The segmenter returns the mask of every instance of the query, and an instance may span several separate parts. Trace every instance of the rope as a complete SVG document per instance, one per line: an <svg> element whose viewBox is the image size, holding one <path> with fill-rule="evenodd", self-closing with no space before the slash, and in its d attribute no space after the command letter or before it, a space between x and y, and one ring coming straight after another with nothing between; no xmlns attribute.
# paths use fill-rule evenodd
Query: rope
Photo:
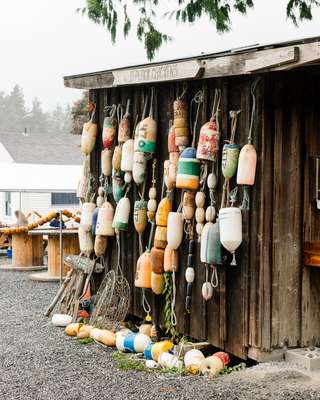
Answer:
<svg viewBox="0 0 320 400"><path fill-rule="evenodd" d="M231 205L232 208L234 205L234 204L237 200L238 191L238 187L237 186L230 192L229 196Z"/></svg>
<svg viewBox="0 0 320 400"><path fill-rule="evenodd" d="M152 185L154 186L156 182L156 171L157 159L155 158L153 159L152 168Z"/></svg>
<svg viewBox="0 0 320 400"><path fill-rule="evenodd" d="M229 116L230 114L231 122L231 134L229 143L233 144L234 143L236 130L237 125L238 115L240 114L241 110L236 110L238 111L230 111Z"/></svg>
<svg viewBox="0 0 320 400"><path fill-rule="evenodd" d="M151 310L151 306L147 299L146 294L146 289L144 288L142 288L142 306L144 311L147 315L150 314Z"/></svg>
<svg viewBox="0 0 320 400"><path fill-rule="evenodd" d="M190 104L190 127L192 127L192 147L195 147L196 134L196 130L199 116L200 108L203 102L203 91L201 90L199 90L195 95L191 101ZM195 120L193 126L192 123L192 108L194 102L197 105L196 114Z"/></svg>
<svg viewBox="0 0 320 400"><path fill-rule="evenodd" d="M153 114L154 100L155 87L152 87L151 90L151 95L150 106L149 117L152 118L153 118Z"/></svg>
<svg viewBox="0 0 320 400"><path fill-rule="evenodd" d="M219 133L219 114L220 108L219 110L221 99L221 89L215 89L214 101L213 103L212 114L211 119L216 121L217 130Z"/></svg>
<svg viewBox="0 0 320 400"><path fill-rule="evenodd" d="M256 88L261 79L259 76L253 83L251 86L252 105L251 116L249 132L248 137L248 144L251 144L252 142L252 134L253 126L255 118L256 108L256 98L255 94Z"/></svg>
<svg viewBox="0 0 320 400"><path fill-rule="evenodd" d="M148 100L148 96L146 96L143 104L143 108L142 119L143 120L145 119L146 111Z"/></svg>
<svg viewBox="0 0 320 400"><path fill-rule="evenodd" d="M186 81L184 82L183 83L182 92L180 96L179 93L179 88L177 91L177 99L180 100L185 96L187 91L188 85Z"/></svg>
<svg viewBox="0 0 320 400"><path fill-rule="evenodd" d="M205 191L205 187L206 181L208 174L208 167L207 163L201 163L200 180L200 191Z"/></svg>
<svg viewBox="0 0 320 400"><path fill-rule="evenodd" d="M143 245L142 238L143 240L142 235L142 233L139 233L138 238L139 236L139 254L140 256L143 252Z"/></svg>
<svg viewBox="0 0 320 400"><path fill-rule="evenodd" d="M250 199L249 190L249 186L245 185L243 187L243 198L242 203L240 207L241 210L246 210L246 211L250 209Z"/></svg>
<svg viewBox="0 0 320 400"><path fill-rule="evenodd" d="M118 124L119 124L123 117L123 106L120 104L118 104L116 112L117 114L117 118Z"/></svg>
<svg viewBox="0 0 320 400"><path fill-rule="evenodd" d="M90 121L92 124L95 116L96 110L96 103L93 103L93 107L90 118Z"/></svg>
<svg viewBox="0 0 320 400"><path fill-rule="evenodd" d="M176 291L175 272L175 266L173 266L172 279L172 293L171 312L171 323L174 328L177 324L177 319L175 311L176 297ZM172 259L174 258L173 253L172 251Z"/></svg>
<svg viewBox="0 0 320 400"><path fill-rule="evenodd" d="M217 288L219 284L218 276L217 271L217 270L216 266L212 266L213 271L211 276L211 280L210 282L213 288Z"/></svg>
<svg viewBox="0 0 320 400"><path fill-rule="evenodd" d="M117 263L116 270L116 274L117 276L120 271L120 275L124 275L123 274L120 261L121 254L120 241L120 234L118 230L116 233L117 251Z"/></svg>
<svg viewBox="0 0 320 400"><path fill-rule="evenodd" d="M130 107L131 99L129 98L128 97L126 106L125 117L129 118L128 117L130 114Z"/></svg>
<svg viewBox="0 0 320 400"><path fill-rule="evenodd" d="M111 106L105 106L104 111L107 115L108 117L108 112L110 112L109 115L110 117L114 117L115 114L117 110L117 106L114 104Z"/></svg>

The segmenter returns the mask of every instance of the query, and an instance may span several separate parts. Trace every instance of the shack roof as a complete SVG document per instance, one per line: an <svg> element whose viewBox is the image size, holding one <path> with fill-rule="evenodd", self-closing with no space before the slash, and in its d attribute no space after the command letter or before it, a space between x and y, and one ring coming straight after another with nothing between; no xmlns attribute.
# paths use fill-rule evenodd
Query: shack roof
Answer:
<svg viewBox="0 0 320 400"><path fill-rule="evenodd" d="M193 57L119 68L64 77L64 83L67 87L83 89L94 89L130 85L134 85L158 82L217 77L258 73L262 72L287 70L307 65L312 65L320 61L320 36L291 41L261 45L257 44L215 53L203 54Z"/></svg>

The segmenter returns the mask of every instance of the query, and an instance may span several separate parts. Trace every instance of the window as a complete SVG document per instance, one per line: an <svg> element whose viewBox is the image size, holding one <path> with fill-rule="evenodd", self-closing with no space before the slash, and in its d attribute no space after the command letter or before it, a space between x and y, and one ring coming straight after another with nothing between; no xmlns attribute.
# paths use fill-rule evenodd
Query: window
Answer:
<svg viewBox="0 0 320 400"><path fill-rule="evenodd" d="M76 193L51 193L51 205L77 205L79 204L79 200L76 195Z"/></svg>
<svg viewBox="0 0 320 400"><path fill-rule="evenodd" d="M7 216L11 216L11 192L5 192L5 215Z"/></svg>

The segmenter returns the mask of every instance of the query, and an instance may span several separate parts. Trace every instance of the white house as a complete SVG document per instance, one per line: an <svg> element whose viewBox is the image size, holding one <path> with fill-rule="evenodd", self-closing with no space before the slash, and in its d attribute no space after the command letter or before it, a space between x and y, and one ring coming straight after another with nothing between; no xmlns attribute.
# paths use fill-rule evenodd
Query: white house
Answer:
<svg viewBox="0 0 320 400"><path fill-rule="evenodd" d="M26 214L30 211L36 211L42 214L46 214L52 210L68 209L73 212L79 209L79 201L76 195L76 189L81 170L82 158L80 148L80 137L69 134L60 134L56 136L33 134L29 135L23 134L0 134L0 222L7 224L15 221L14 211L19 209Z"/></svg>

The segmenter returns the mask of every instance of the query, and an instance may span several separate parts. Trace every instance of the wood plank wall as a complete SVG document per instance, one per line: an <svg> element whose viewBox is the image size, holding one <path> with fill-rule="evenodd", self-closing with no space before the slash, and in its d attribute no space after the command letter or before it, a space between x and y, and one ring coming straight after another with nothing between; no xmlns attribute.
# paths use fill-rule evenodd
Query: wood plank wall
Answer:
<svg viewBox="0 0 320 400"><path fill-rule="evenodd" d="M304 74L299 72L264 74L257 90L257 114L253 140L258 152L258 163L256 181L251 197L251 211L243 213L243 244L237 253L238 267L225 266L218 269L220 286L214 293L213 299L206 303L201 297L201 286L205 279L205 270L197 256L196 272L191 313L187 314L184 307L186 286L184 275L186 265L187 241L180 248L180 267L176 279L178 328L180 332L200 340L206 339L214 345L242 358L246 358L248 346L266 351L285 345L295 346L301 343L320 343L320 295L320 272L302 268L303 212L305 239L313 239L320 237L320 213L314 218L308 206L308 167L304 150L308 147L308 153L320 152L320 145L318 137L320 108L318 99L314 102L319 85L314 87L309 81L308 92L304 90ZM215 88L222 88L221 116L221 146L230 136L229 110L241 110L235 141L241 145L246 143L250 120L250 85L254 78L249 76L194 81L188 83L188 96L189 102L198 90L205 90L205 100L200 116L199 126L210 118ZM163 172L163 161L168 158L167 147L167 136L169 120L173 118L172 105L179 85L170 83L156 85L156 117L158 124L157 160L158 164L157 174L158 200L160 200ZM127 98L131 98L133 121L137 113L141 116L144 95L150 94L150 87L145 86L93 90L90 95L98 104L97 118L101 127L103 123L105 105L122 103L125 107ZM121 234L121 263L132 290L130 312L141 317L145 316L141 305L141 290L133 287L136 262L139 255L138 238L131 221L129 230ZM158 323L163 322L163 298L147 293L153 307L152 316ZM100 172L101 128L99 140L92 156L92 169L98 178ZM115 264L116 254L115 242L108 243L107 263L110 267ZM139 197L135 187L130 191L131 205ZM219 206L223 181L220 173L217 200ZM174 208L180 203L180 190L174 192ZM147 195L151 179L151 162L149 162L148 175ZM149 234L149 227L144 236L145 245ZM240 187L240 201L243 195Z"/></svg>

